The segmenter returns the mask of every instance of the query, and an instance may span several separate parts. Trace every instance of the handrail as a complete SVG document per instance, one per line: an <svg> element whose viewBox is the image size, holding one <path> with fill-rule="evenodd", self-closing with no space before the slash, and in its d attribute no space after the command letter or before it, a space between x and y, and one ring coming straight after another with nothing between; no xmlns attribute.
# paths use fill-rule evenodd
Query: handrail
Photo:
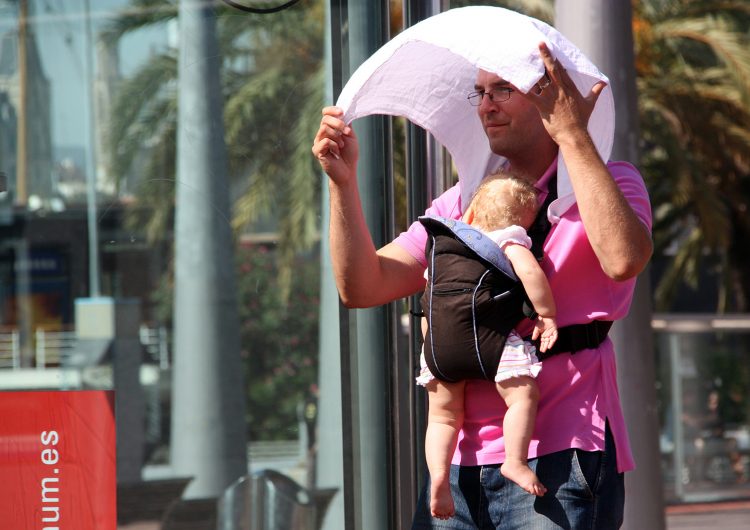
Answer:
<svg viewBox="0 0 750 530"><path fill-rule="evenodd" d="M78 338L74 330L47 330L43 328L37 328L33 334L34 360L35 369L42 370L49 367L59 367L72 354L76 347ZM170 367L169 345L170 341L167 329L162 326L155 328L142 325L139 336L140 342L153 361L158 362L160 369L165 370ZM17 370L21 368L22 361L20 334L19 329L5 328L0 333L0 369L7 368Z"/></svg>

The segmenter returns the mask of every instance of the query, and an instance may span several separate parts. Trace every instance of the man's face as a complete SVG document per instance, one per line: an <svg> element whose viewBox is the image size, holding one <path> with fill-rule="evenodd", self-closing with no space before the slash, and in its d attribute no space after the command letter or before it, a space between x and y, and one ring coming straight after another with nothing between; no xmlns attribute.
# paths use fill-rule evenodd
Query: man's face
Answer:
<svg viewBox="0 0 750 530"><path fill-rule="evenodd" d="M488 92L495 88L507 87L513 89L508 100L500 102L491 100L486 94L477 108L478 115L489 141L490 147L493 152L512 160L516 158L528 158L539 142L549 138L537 109L517 90L508 82L496 75L480 69L475 84L475 90Z"/></svg>

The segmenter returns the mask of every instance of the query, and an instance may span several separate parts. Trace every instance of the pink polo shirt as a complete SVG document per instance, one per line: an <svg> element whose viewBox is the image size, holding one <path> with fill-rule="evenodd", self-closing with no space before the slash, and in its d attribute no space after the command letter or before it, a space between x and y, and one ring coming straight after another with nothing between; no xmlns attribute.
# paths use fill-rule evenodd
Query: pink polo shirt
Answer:
<svg viewBox="0 0 750 530"><path fill-rule="evenodd" d="M591 451L604 449L605 419L609 422L617 448L618 471L627 471L635 468L617 390L615 356L611 340L607 339L596 349L584 350L573 354L558 354L544 361L543 368L537 380L541 392L534 433L529 449L529 458L571 448ZM542 265L556 299L558 326L586 323L595 319L618 320L628 314L636 279L616 283L605 275L588 241L576 204L562 215L559 223L553 226L545 241ZM502 420L507 408L491 382L474 380L467 383L465 397L465 420L452 463L464 465L480 465L502 463L505 457ZM608 167L626 199L644 225L651 229L651 212L648 194L641 176L633 166L625 162L609 162ZM420 223L416 222L394 240L426 267L424 252L426 234ZM457 219L461 217L460 190L457 184L436 199L426 213ZM555 163L536 184L543 191L554 168ZM517 328L523 337L532 327L527 320Z"/></svg>

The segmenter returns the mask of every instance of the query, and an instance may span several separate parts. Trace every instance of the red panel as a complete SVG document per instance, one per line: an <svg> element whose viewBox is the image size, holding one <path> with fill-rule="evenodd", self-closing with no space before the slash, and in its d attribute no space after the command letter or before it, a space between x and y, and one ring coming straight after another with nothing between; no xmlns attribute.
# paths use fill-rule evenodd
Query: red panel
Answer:
<svg viewBox="0 0 750 530"><path fill-rule="evenodd" d="M114 394L110 391L50 391L46 392L0 392L0 525L3 529L80 530L116 530L116 472Z"/></svg>

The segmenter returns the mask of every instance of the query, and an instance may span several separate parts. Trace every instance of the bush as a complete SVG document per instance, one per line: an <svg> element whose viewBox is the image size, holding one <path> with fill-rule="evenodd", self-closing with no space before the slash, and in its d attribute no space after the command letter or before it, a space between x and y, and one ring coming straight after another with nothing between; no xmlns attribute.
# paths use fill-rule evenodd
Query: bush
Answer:
<svg viewBox="0 0 750 530"><path fill-rule="evenodd" d="M256 244L241 247L237 252L238 268L237 284L241 334L242 354L246 371L248 416L247 420L249 440L294 440L298 435L298 407L310 394L317 380L318 348L319 281L319 255L317 251L296 257L289 300L283 300L279 289L275 251L272 245Z"/></svg>

